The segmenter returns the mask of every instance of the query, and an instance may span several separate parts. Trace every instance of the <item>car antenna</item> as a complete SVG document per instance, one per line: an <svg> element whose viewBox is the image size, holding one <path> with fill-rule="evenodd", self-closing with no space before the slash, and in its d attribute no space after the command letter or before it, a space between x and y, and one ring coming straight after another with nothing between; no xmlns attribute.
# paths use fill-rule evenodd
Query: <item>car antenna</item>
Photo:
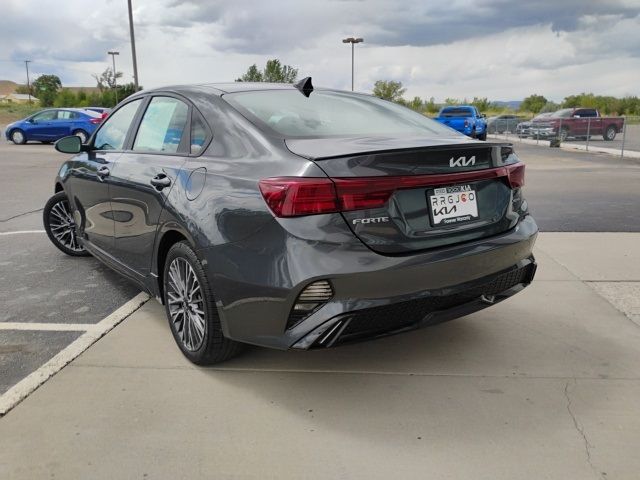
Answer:
<svg viewBox="0 0 640 480"><path fill-rule="evenodd" d="M313 92L314 88L312 84L312 78L310 77L306 77L294 84L294 87L300 91L301 93L307 97L309 97L312 92Z"/></svg>

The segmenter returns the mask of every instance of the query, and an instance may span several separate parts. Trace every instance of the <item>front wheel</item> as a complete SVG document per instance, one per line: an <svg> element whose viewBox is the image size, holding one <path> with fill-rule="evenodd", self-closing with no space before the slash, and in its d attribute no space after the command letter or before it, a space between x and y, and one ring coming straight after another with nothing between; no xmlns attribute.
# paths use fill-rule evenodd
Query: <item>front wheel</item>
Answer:
<svg viewBox="0 0 640 480"><path fill-rule="evenodd" d="M27 140L26 141L26 136L22 130L18 129L16 129L11 133L10 138L13 143L17 145L25 144Z"/></svg>
<svg viewBox="0 0 640 480"><path fill-rule="evenodd" d="M73 132L73 135L78 136L80 139L82 144L85 144L87 141L89 137L89 135L84 130L78 129Z"/></svg>
<svg viewBox="0 0 640 480"><path fill-rule="evenodd" d="M223 334L217 309L209 283L201 263L195 253L186 242L178 242L170 248L165 263L163 277L165 309L173 336L183 354L192 362L199 365L218 363L233 357L240 350L240 344L226 338Z"/></svg>
<svg viewBox="0 0 640 480"><path fill-rule="evenodd" d="M63 192L58 192L46 202L43 212L43 223L47 234L51 242L60 250L66 254L72 256L88 256L89 254L85 249L77 234L76 224L72 214L66 194Z"/></svg>
<svg viewBox="0 0 640 480"><path fill-rule="evenodd" d="M613 126L609 126L605 131L603 138L605 141L612 141L615 139L617 132L616 128Z"/></svg>

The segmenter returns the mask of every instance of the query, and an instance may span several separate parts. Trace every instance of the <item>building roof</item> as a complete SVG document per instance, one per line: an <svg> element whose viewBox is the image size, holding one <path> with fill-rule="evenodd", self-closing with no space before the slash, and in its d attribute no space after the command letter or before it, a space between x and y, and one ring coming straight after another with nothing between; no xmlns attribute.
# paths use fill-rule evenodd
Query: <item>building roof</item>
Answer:
<svg viewBox="0 0 640 480"><path fill-rule="evenodd" d="M24 100L28 102L29 98L33 101L37 101L38 99L32 95L15 93L11 93L4 95L0 96L0 98L19 100Z"/></svg>

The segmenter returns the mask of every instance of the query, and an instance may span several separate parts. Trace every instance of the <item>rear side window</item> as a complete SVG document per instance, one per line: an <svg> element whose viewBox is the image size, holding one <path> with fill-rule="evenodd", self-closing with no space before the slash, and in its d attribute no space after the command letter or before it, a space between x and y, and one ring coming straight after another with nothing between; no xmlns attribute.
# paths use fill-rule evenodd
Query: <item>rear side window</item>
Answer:
<svg viewBox="0 0 640 480"><path fill-rule="evenodd" d="M575 112L575 115L581 117L596 117L597 113L595 109L580 109Z"/></svg>
<svg viewBox="0 0 640 480"><path fill-rule="evenodd" d="M188 105L181 101L171 97L153 97L145 112L139 127L133 147L133 151L144 151L168 153L177 153L187 123L189 110Z"/></svg>
<svg viewBox="0 0 640 480"><path fill-rule="evenodd" d="M94 140L94 148L97 150L122 150L127 134L138 108L141 103L141 99L137 99L125 105L109 116L97 133Z"/></svg>
<svg viewBox="0 0 640 480"><path fill-rule="evenodd" d="M58 111L57 119L62 120L74 119L78 118L78 114L76 112L66 111Z"/></svg>
<svg viewBox="0 0 640 480"><path fill-rule="evenodd" d="M197 154L201 151L205 144L208 136L208 131L205 125L204 121L199 114L194 111L192 116L190 142L190 150L191 154Z"/></svg>

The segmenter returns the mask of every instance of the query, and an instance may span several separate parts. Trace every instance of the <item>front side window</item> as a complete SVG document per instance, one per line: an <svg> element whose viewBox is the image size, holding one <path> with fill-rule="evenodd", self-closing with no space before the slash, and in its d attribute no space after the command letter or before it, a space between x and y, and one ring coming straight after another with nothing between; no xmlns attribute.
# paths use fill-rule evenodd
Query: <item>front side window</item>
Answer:
<svg viewBox="0 0 640 480"><path fill-rule="evenodd" d="M450 138L459 135L448 128L420 114L402 106L367 95L317 90L306 97L298 91L292 90L271 90L240 92L224 95L223 99L236 108L256 124L267 127L286 137L315 137L365 135L440 135Z"/></svg>
<svg viewBox="0 0 640 480"><path fill-rule="evenodd" d="M55 110L49 110L37 114L32 117L33 122L34 121L49 121L55 119L57 116L57 111Z"/></svg>
<svg viewBox="0 0 640 480"><path fill-rule="evenodd" d="M129 129L132 123L138 108L143 100L141 98L128 103L109 116L97 133L94 142L94 149L99 150L122 150Z"/></svg>
<svg viewBox="0 0 640 480"><path fill-rule="evenodd" d="M142 119L133 147L133 151L144 151L168 153L177 153L187 123L189 110L188 105L181 101L171 97L154 97L149 104Z"/></svg>

